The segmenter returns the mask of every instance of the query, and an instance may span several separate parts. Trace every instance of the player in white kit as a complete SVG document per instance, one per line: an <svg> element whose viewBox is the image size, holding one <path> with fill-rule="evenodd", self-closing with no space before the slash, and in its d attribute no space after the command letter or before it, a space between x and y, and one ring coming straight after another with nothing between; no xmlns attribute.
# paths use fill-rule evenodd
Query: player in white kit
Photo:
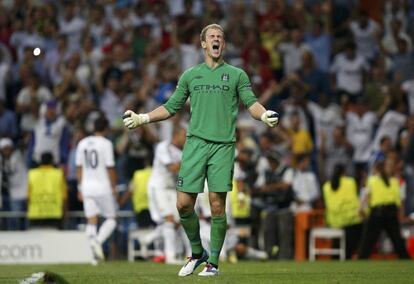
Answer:
<svg viewBox="0 0 414 284"><path fill-rule="evenodd" d="M114 155L113 145L111 141L105 137L106 131L108 127L108 122L105 117L100 117L95 120L94 127L94 134L84 138L79 143L76 150L76 157L77 177L81 194L83 201L85 216L87 218L86 233L89 239L94 254L95 260L104 260L104 254L102 248L102 244L107 240L114 230L116 226L116 205L115 198L117 193L115 188L116 184L116 177ZM99 216L106 218L97 231L98 219Z"/></svg>
<svg viewBox="0 0 414 284"><path fill-rule="evenodd" d="M164 246L164 250L166 259L166 263L178 263L176 256L177 252L177 244L179 231L177 230L179 222L179 217L176 208L176 186L177 176L180 168L182 153L182 149L184 145L186 137L186 130L181 127L176 127L173 131L173 135L171 141L167 140L160 142L157 146L155 151L152 174L150 178L148 187L149 193L149 206L151 217L161 228Z"/></svg>

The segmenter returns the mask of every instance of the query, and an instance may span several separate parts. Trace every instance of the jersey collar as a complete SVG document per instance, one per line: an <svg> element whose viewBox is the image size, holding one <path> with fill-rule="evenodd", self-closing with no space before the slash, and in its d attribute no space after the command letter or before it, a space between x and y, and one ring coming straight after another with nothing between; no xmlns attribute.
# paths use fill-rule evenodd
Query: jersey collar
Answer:
<svg viewBox="0 0 414 284"><path fill-rule="evenodd" d="M225 64L225 63L224 59L221 63L214 68L210 68L205 62L203 63L206 68L211 71L214 71L218 69Z"/></svg>

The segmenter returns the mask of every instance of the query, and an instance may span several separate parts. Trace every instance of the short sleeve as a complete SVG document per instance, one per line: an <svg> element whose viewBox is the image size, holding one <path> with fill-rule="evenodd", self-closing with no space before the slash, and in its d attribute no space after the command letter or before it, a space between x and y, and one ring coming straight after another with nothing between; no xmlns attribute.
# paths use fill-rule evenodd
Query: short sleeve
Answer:
<svg viewBox="0 0 414 284"><path fill-rule="evenodd" d="M172 158L168 150L168 145L163 143L158 145L156 151L155 155L164 166L167 166L172 163Z"/></svg>
<svg viewBox="0 0 414 284"><path fill-rule="evenodd" d="M76 149L75 160L75 164L77 167L81 167L83 163L82 162L81 147L79 143Z"/></svg>
<svg viewBox="0 0 414 284"><path fill-rule="evenodd" d="M283 175L282 179L284 183L285 182L289 184L292 184L293 183L294 175L294 170L292 169L287 169Z"/></svg>
<svg viewBox="0 0 414 284"><path fill-rule="evenodd" d="M187 71L182 74L177 84L176 89L172 95L164 105L168 112L172 115L176 114L182 107L185 103L189 95L189 71Z"/></svg>
<svg viewBox="0 0 414 284"><path fill-rule="evenodd" d="M247 75L244 71L241 71L239 78L237 89L240 98L245 107L248 108L256 102L257 100L252 90L251 84L249 79Z"/></svg>
<svg viewBox="0 0 414 284"><path fill-rule="evenodd" d="M115 165L114 157L114 153L113 146L111 142L108 142L106 147L105 148L105 166L108 167L114 167Z"/></svg>

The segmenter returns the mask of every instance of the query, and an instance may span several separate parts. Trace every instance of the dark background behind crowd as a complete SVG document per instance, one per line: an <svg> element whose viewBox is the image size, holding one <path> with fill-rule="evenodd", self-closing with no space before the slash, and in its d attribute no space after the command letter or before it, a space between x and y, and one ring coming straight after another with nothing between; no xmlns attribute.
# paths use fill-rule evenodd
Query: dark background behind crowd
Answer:
<svg viewBox="0 0 414 284"><path fill-rule="evenodd" d="M414 211L414 53L412 44L414 33L414 0L246 0L242 1L216 0L99 0L61 1L35 0L1 0L0 5L0 137L9 139L0 140L1 164L1 210L20 212L27 207L27 171L39 164L42 153L51 151L55 165L64 169L67 181L69 210L82 210L82 205L77 199L74 153L78 141L92 131L93 119L103 113L110 122L110 137L115 146L119 187L128 185L135 170L142 169L151 160L156 142L171 138L173 126L188 120L188 108L176 115L172 120L128 131L123 126L121 117L125 109L145 112L165 102L173 92L180 74L186 69L201 62L203 58L198 32L207 24L218 23L224 27L226 34L225 61L244 69L250 77L255 94L267 108L277 110L281 116L280 127L267 129L251 119L245 109L240 109L237 131L238 171L234 179L241 181L242 191L251 197L250 219L261 219L261 211L298 212L324 207L321 185L331 178L336 164L344 164L346 175L356 178L359 193L368 176L372 174L375 162L393 158L395 163L394 175L400 179L403 214L407 219ZM293 188L295 197L268 194L279 180ZM2 229L22 229L24 224L2 220ZM260 246L254 238L265 224L254 222L252 246ZM267 224L268 238L275 234ZM292 223L292 215L284 221ZM292 258L289 250L284 258Z"/></svg>

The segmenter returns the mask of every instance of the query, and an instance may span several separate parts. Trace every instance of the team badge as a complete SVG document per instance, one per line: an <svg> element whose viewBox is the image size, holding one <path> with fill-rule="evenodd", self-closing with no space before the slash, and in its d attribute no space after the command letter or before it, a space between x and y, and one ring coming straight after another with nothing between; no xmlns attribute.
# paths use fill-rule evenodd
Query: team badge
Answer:
<svg viewBox="0 0 414 284"><path fill-rule="evenodd" d="M222 73L221 80L222 81L228 82L229 80L229 74L228 73L224 73L223 75Z"/></svg>
<svg viewBox="0 0 414 284"><path fill-rule="evenodd" d="M177 182L177 187L182 187L183 185L183 177L178 177Z"/></svg>

